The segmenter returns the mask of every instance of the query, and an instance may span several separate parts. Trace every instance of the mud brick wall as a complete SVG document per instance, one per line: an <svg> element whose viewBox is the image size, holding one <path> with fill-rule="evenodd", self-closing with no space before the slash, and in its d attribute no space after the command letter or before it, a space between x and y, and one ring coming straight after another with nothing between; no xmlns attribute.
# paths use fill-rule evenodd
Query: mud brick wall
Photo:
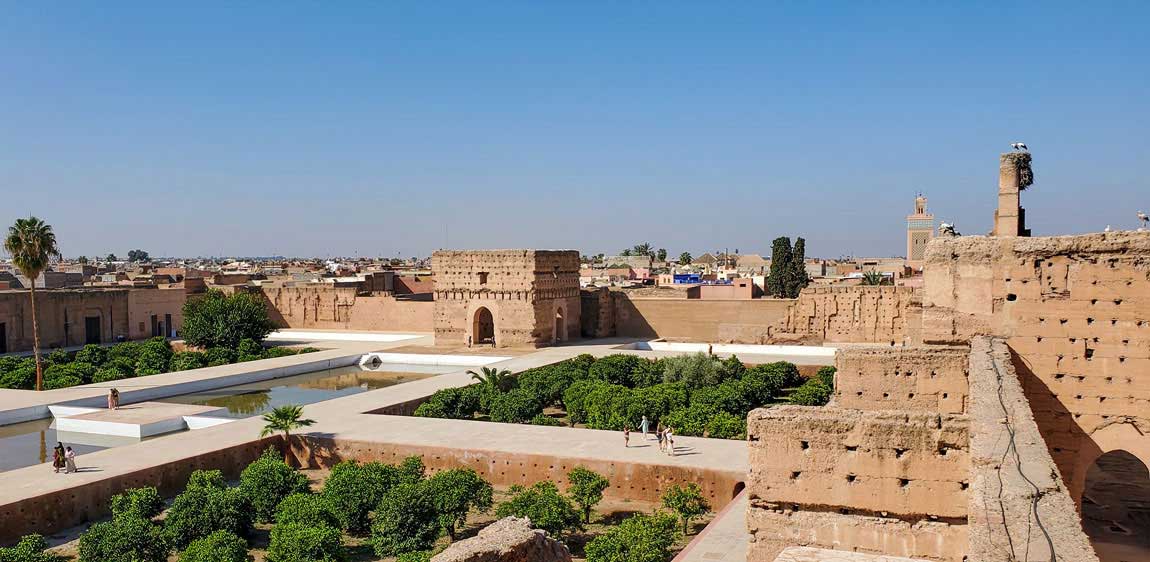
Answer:
<svg viewBox="0 0 1150 562"><path fill-rule="evenodd" d="M900 345L917 341L919 326L919 296L915 289L907 287L857 286L853 287L809 287L802 290L797 301L788 314L786 323L781 331L800 336L812 337L827 342L877 343Z"/></svg>
<svg viewBox="0 0 1150 562"><path fill-rule="evenodd" d="M845 347L838 350L835 357L835 407L865 410L900 410L964 414L968 395L967 377L969 349L960 347Z"/></svg>
<svg viewBox="0 0 1150 562"><path fill-rule="evenodd" d="M886 411L867 412L830 407L818 408L783 406L752 411L748 423L751 468L748 477L752 542L750 560L770 560L785 546L801 545L864 551L939 560L961 560L964 544L970 471L967 418L957 415ZM852 528L857 532L836 535L833 529ZM927 523L930 531L920 535Z"/></svg>
<svg viewBox="0 0 1150 562"><path fill-rule="evenodd" d="M1150 388L1150 232L1127 231L1073 236L1030 238L959 237L934 240L928 245L923 308L923 338L930 342L963 342L977 335L993 335L1006 338L1035 419L1058 467L1076 500L1081 500L1086 470L1102 453L1124 448L1150 465Z"/></svg>

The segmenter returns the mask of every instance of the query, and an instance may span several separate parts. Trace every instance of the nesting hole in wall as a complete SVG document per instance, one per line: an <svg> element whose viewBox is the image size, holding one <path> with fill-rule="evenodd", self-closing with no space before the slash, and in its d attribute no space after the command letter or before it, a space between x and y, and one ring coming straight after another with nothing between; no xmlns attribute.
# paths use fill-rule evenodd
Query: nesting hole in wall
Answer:
<svg viewBox="0 0 1150 562"><path fill-rule="evenodd" d="M1008 293L1006 296L1006 300L1012 302L1017 300L1017 295L1013 293Z"/></svg>
<svg viewBox="0 0 1150 562"><path fill-rule="evenodd" d="M808 441L800 441L800 445L802 450L807 450L811 447L810 446Z"/></svg>
<svg viewBox="0 0 1150 562"><path fill-rule="evenodd" d="M856 481L857 477L855 474L849 474L845 477L848 483L853 483Z"/></svg>
<svg viewBox="0 0 1150 562"><path fill-rule="evenodd" d="M790 475L790 479L793 480L798 480L801 475L801 471L793 471Z"/></svg>
<svg viewBox="0 0 1150 562"><path fill-rule="evenodd" d="M967 490L969 487L969 483L964 481L960 483L960 489L963 490Z"/></svg>
<svg viewBox="0 0 1150 562"><path fill-rule="evenodd" d="M894 449L896 457L897 458L902 458L903 456L907 451L907 449L896 448Z"/></svg>
<svg viewBox="0 0 1150 562"><path fill-rule="evenodd" d="M949 451L949 448L945 447L940 447L938 450L938 455L941 456L947 456Z"/></svg>
<svg viewBox="0 0 1150 562"><path fill-rule="evenodd" d="M1067 324L1068 320L1064 318L1059 320L1061 326Z"/></svg>
<svg viewBox="0 0 1150 562"><path fill-rule="evenodd" d="M899 484L901 488L905 488L909 486L911 480L903 478L899 478Z"/></svg>
<svg viewBox="0 0 1150 562"><path fill-rule="evenodd" d="M854 452L858 449L857 445L848 445L845 447L848 452Z"/></svg>

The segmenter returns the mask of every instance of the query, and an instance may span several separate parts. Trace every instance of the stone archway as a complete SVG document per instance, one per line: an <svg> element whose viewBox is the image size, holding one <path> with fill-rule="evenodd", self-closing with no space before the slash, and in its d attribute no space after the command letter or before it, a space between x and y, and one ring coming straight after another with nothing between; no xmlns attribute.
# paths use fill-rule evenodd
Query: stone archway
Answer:
<svg viewBox="0 0 1150 562"><path fill-rule="evenodd" d="M480 307L474 312L472 331L473 341L476 345L485 344L495 344L495 328L493 316L489 309L485 307Z"/></svg>
<svg viewBox="0 0 1150 562"><path fill-rule="evenodd" d="M567 327L562 307L558 307L556 311L554 322L553 342L558 342L567 341Z"/></svg>
<svg viewBox="0 0 1150 562"><path fill-rule="evenodd" d="M1113 450L1099 456L1086 471L1081 507L1083 526L1090 538L1102 562L1117 562L1127 560L1150 560L1150 470L1137 456L1125 450Z"/></svg>

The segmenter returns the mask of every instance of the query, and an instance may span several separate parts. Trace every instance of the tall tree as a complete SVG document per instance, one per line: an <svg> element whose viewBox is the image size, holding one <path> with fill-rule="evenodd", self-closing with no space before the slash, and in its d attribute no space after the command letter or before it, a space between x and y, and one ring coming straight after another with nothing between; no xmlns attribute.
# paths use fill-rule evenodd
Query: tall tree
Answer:
<svg viewBox="0 0 1150 562"><path fill-rule="evenodd" d="M693 259L692 255L688 252L684 252L680 254L678 263L681 265L688 265L692 263Z"/></svg>
<svg viewBox="0 0 1150 562"><path fill-rule="evenodd" d="M767 282L769 294L780 298L787 298L787 277L793 261L790 239L784 236L775 239L772 243L772 261Z"/></svg>
<svg viewBox="0 0 1150 562"><path fill-rule="evenodd" d="M653 256L653 252L651 244L647 242L646 242L635 245L632 250L632 254L638 256Z"/></svg>
<svg viewBox="0 0 1150 562"><path fill-rule="evenodd" d="M37 278L47 269L50 259L61 256L52 227L36 217L30 217L26 219L19 219L10 227L4 243L5 250L10 254L13 263L30 282L31 313L33 328L33 346L36 368L36 376L35 387L38 392L43 388L43 373L37 315L35 283Z"/></svg>
<svg viewBox="0 0 1150 562"><path fill-rule="evenodd" d="M132 262L146 262L150 260L149 253L143 250L138 249L134 249L129 251L128 256L128 260Z"/></svg>
<svg viewBox="0 0 1150 562"><path fill-rule="evenodd" d="M810 281L805 268L805 241L803 237L798 237L795 242L792 252L791 274L789 280L788 294L793 298L797 298L800 291L808 285Z"/></svg>
<svg viewBox="0 0 1150 562"><path fill-rule="evenodd" d="M656 253L656 259L661 262L666 261L667 257L667 250L661 247Z"/></svg>

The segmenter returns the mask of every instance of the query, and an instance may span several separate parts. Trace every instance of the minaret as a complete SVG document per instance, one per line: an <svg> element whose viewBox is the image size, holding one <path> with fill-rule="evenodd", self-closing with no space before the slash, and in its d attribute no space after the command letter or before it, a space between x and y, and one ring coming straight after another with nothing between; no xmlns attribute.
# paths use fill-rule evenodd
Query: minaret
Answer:
<svg viewBox="0 0 1150 562"><path fill-rule="evenodd" d="M934 237L934 216L926 211L927 200L920 192L915 200L915 213L907 215L907 265L916 271L920 271L924 264L926 244Z"/></svg>

